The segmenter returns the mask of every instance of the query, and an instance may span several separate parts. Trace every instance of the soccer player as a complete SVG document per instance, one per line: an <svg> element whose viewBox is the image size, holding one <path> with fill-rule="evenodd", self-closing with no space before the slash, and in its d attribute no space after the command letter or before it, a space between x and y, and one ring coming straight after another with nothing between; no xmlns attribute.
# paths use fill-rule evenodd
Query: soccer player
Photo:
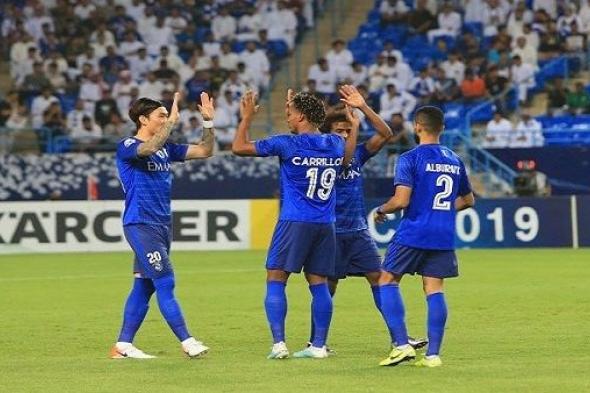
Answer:
<svg viewBox="0 0 590 393"><path fill-rule="evenodd" d="M134 283L125 305L123 322L119 337L111 352L111 358L154 358L133 346L133 340L147 313L151 296L155 292L160 310L166 321L180 342L183 350L190 357L198 357L207 353L209 349L189 333L181 310L174 294L175 279L170 259L171 227L171 201L170 192L172 179L171 162L211 157L214 141L213 120L215 112L213 102L206 93L201 94L200 110L204 120L203 140L197 144L182 145L167 142L169 135L179 119L178 101L180 95L176 92L169 115L162 102L147 98L141 98L134 102L129 111L130 118L136 124L137 132L135 136L124 139L117 146L116 160L120 179L125 195L125 207L123 215L124 234L135 255L134 266Z"/></svg>
<svg viewBox="0 0 590 393"><path fill-rule="evenodd" d="M338 177L335 184L336 200L336 243L335 274L328 278L329 290L332 298L335 294L339 280L351 276L364 276L370 285L376 308L380 310L379 278L381 274L381 264L382 260L375 243L368 231L363 191L362 166L371 158L380 151L393 134L390 128L377 113L370 108L363 97L354 86L345 85L340 88L341 101L350 107L360 109L377 132L365 142L356 146L350 165ZM348 120L347 112L338 110L328 114L323 128L323 132L330 132L348 138L354 125ZM410 338L411 343L416 349L426 344L425 340L417 340ZM314 336L314 324L312 319L312 325L310 344Z"/></svg>
<svg viewBox="0 0 590 393"><path fill-rule="evenodd" d="M474 198L463 162L454 152L440 144L439 140L444 127L444 115L440 109L430 106L423 106L415 112L414 128L420 142L417 147L401 155L398 160L394 180L395 191L391 199L377 209L374 217L376 222L384 222L386 215L404 209L404 214L395 235L388 247L383 264L383 273L379 279L382 313L395 345L387 358L379 363L383 366L392 366L415 358L416 352L408 342L405 321L405 312L399 285L404 274L421 274L428 308L427 325L429 345L425 357L416 362L416 366L436 367L442 364L439 354L447 316L447 310L443 290L443 279L458 276L457 258L454 251L455 221L456 212L474 206Z"/></svg>
<svg viewBox="0 0 590 393"><path fill-rule="evenodd" d="M347 108L348 119L353 125L352 133L346 140L338 135L320 133L319 128L325 120L325 110L322 101L310 93L294 93L289 89L285 111L286 120L292 135L277 135L254 142L249 141L248 131L258 107L253 92L247 92L241 100L241 120L232 147L234 153L241 156L278 156L280 160L281 182L281 206L279 220L275 228L266 263L267 275L267 288L265 300L265 308L273 339L273 346L268 359L283 359L290 356L285 341L285 322L287 307L285 288L290 273L300 273L303 268L313 298L311 307L315 330L311 346L295 353L293 357L306 358L326 358L328 354L325 344L332 315L332 302L327 283L327 277L333 275L335 247L335 196L333 189L337 176L350 161L354 150L360 121L353 113L351 108Z"/></svg>

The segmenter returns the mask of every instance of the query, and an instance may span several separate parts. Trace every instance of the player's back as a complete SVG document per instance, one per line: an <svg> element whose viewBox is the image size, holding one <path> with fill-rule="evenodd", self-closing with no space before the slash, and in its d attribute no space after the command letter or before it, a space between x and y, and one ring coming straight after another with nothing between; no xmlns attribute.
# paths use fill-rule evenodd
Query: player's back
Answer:
<svg viewBox="0 0 590 393"><path fill-rule="evenodd" d="M395 184L407 186L412 188L411 198L408 207L404 210L404 214L396 235L396 242L404 245L418 248L447 250L454 249L455 221L456 212L454 204L457 197L468 194L471 190L464 165L458 156L451 150L444 146L437 144L424 144L419 146L408 152L401 155L397 163Z"/></svg>
<svg viewBox="0 0 590 393"><path fill-rule="evenodd" d="M322 223L331 223L335 221L335 195L333 188L337 177L340 171L343 159L345 142L343 138L337 135L327 134L303 134L299 135L279 135L257 142L257 153L264 156L275 155L280 156L281 172L281 205L280 220Z"/></svg>

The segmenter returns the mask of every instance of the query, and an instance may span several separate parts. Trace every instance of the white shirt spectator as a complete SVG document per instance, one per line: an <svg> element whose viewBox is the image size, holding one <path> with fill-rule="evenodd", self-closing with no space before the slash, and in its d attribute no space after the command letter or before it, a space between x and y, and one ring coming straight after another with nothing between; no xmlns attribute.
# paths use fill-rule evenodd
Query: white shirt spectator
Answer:
<svg viewBox="0 0 590 393"><path fill-rule="evenodd" d="M241 17L238 22L238 29L237 40L241 41L256 40L258 36L259 31L264 28L264 24L261 15L257 13L251 14L253 15L246 14Z"/></svg>
<svg viewBox="0 0 590 393"><path fill-rule="evenodd" d="M265 53L262 50L256 49L252 51L246 50L240 53L240 61L244 63L247 69L250 70L256 79L256 85L260 88L266 88L270 81L270 63Z"/></svg>
<svg viewBox="0 0 590 393"><path fill-rule="evenodd" d="M96 11L96 6L89 1L87 0L83 0L74 7L74 12L81 20L85 20L91 17L92 13Z"/></svg>
<svg viewBox="0 0 590 393"><path fill-rule="evenodd" d="M528 94L528 89L532 88L536 85L535 78L535 68L531 65L527 63L521 62L521 65L515 64L511 67L511 78L513 83L517 85L519 101L523 102L527 100Z"/></svg>
<svg viewBox="0 0 590 393"><path fill-rule="evenodd" d="M45 15L41 12L36 12L36 14L30 18L26 20L25 24L25 28L27 32L32 35L35 40L38 41L43 38L44 35L42 27L45 24L49 24L50 28L50 31L55 31L53 21L49 16Z"/></svg>
<svg viewBox="0 0 590 393"><path fill-rule="evenodd" d="M532 65L536 70L538 67L538 57L536 49L530 44L527 43L523 46L517 45L512 51L511 56L519 55L523 62Z"/></svg>
<svg viewBox="0 0 590 393"><path fill-rule="evenodd" d="M581 23L581 26L579 26L579 31L583 33L589 33L590 31L590 3L586 2L580 8L578 15L580 19Z"/></svg>
<svg viewBox="0 0 590 393"><path fill-rule="evenodd" d="M289 49L293 49L294 45L297 27L297 19L294 11L288 8L284 7L282 3L279 3L279 9L269 13L264 17L263 21L268 32L268 38L271 40L283 40L286 42Z"/></svg>
<svg viewBox="0 0 590 393"><path fill-rule="evenodd" d="M79 99L84 101L84 105L85 110L94 113L95 103L102 98L102 88L100 84L91 80L86 79L82 83L80 87L79 94Z"/></svg>
<svg viewBox="0 0 590 393"><path fill-rule="evenodd" d="M399 91L404 91L408 89L413 78L413 73L410 67L407 63L401 62L403 63L398 63L393 67L385 67L385 74L389 76L385 83L394 83Z"/></svg>
<svg viewBox="0 0 590 393"><path fill-rule="evenodd" d="M233 81L231 77L226 80L226 81L222 83L219 90L223 95L227 91L231 92L233 98L231 102L237 103L239 110L239 97L241 97L245 94L248 89L248 87L245 83L240 80L236 72L236 77Z"/></svg>
<svg viewBox="0 0 590 393"><path fill-rule="evenodd" d="M464 21L467 23L472 23L474 22L481 23L483 19L482 10L485 3L481 0L464 0L464 11L465 9Z"/></svg>
<svg viewBox="0 0 590 393"><path fill-rule="evenodd" d="M229 40L233 39L235 35L237 28L237 24L235 19L231 15L225 14L227 15L218 15L213 18L211 25L211 29L213 33L214 37L216 41Z"/></svg>
<svg viewBox="0 0 590 393"><path fill-rule="evenodd" d="M88 53L84 53L76 57L76 63L79 69L82 69L82 66L86 63L90 64L92 67L94 72L98 72L100 58L99 58L95 55L93 50L92 54Z"/></svg>
<svg viewBox="0 0 590 393"><path fill-rule="evenodd" d="M487 124L485 137L484 141L483 146L487 148L504 148L508 146L512 133L513 127L510 121L504 118L498 120L494 119L490 120Z"/></svg>
<svg viewBox="0 0 590 393"><path fill-rule="evenodd" d="M544 144L544 139L542 131L542 124L533 118L529 118L528 121L522 120L517 124L516 129L512 136L510 143L510 147L515 148L542 147Z"/></svg>
<svg viewBox="0 0 590 393"><path fill-rule="evenodd" d="M145 52L139 55L129 57L129 66L132 76L133 80L140 82L146 77L147 73L153 69L154 64L152 59Z"/></svg>
<svg viewBox="0 0 590 393"><path fill-rule="evenodd" d="M498 31L497 28L498 25L505 24L507 20L507 10L499 5L491 6L487 3L483 6L482 15L482 22L484 26L484 36L488 37L496 35Z"/></svg>
<svg viewBox="0 0 590 393"><path fill-rule="evenodd" d="M352 85L357 86L366 84L368 80L368 71L366 66L360 64L356 67L351 67L350 72L347 76L346 74L346 79L348 79Z"/></svg>
<svg viewBox="0 0 590 393"><path fill-rule="evenodd" d="M211 41L206 41L202 43L203 50L205 54L206 55L210 57L222 55L221 49L221 45L219 42Z"/></svg>
<svg viewBox="0 0 590 393"><path fill-rule="evenodd" d="M336 72L332 68L328 66L327 69L322 70L318 64L315 64L310 67L308 74L308 79L315 80L316 82L316 89L319 93L326 94L332 94L336 92L336 85L338 78Z"/></svg>
<svg viewBox="0 0 590 393"><path fill-rule="evenodd" d="M398 92L392 95L390 92L386 91L380 96L380 116L385 119L390 119L393 114L397 113L401 113L404 118L410 118L417 104L417 99L406 91Z"/></svg>
<svg viewBox="0 0 590 393"><path fill-rule="evenodd" d="M174 34L178 34L182 32L188 24L187 20L181 15L174 16L170 16L166 17L165 24L166 25L171 28L174 33Z"/></svg>
<svg viewBox="0 0 590 393"><path fill-rule="evenodd" d="M171 28L165 25L159 26L156 23L156 26L153 26L149 31L145 33L144 40L147 45L148 53L153 56L159 55L160 48L163 46L169 46L171 49L175 44L176 40L173 32Z"/></svg>
<svg viewBox="0 0 590 393"><path fill-rule="evenodd" d="M43 124L43 114L46 109L54 102L59 102L58 98L52 95L46 97L43 95L39 95L32 100L31 107L32 124L33 128L40 128Z"/></svg>
<svg viewBox="0 0 590 393"><path fill-rule="evenodd" d="M139 86L139 97L147 97L155 99L160 99L163 91L166 87L161 81L157 80L150 81L149 79L145 79Z"/></svg>
<svg viewBox="0 0 590 393"><path fill-rule="evenodd" d="M441 64L441 68L445 71L445 75L450 78L454 78L458 85L460 85L464 78L465 70L465 66L463 62L459 60L451 61L453 60L446 60Z"/></svg>
<svg viewBox="0 0 590 393"><path fill-rule="evenodd" d="M19 69L25 60L26 61L28 57L29 48L38 48L34 42L27 39L26 41L21 39L12 45L10 51L10 74L13 79L17 79L17 75L23 74Z"/></svg>
<svg viewBox="0 0 590 393"><path fill-rule="evenodd" d="M534 0L533 3L533 10L538 11L536 10L543 9L549 14L552 19L556 19L557 17L557 1L555 0Z"/></svg>
<svg viewBox="0 0 590 393"><path fill-rule="evenodd" d="M145 47L144 43L143 43L135 38L131 39L127 39L120 43L120 45L118 49L118 53L123 56L127 58L131 57L136 55L138 50Z"/></svg>
<svg viewBox="0 0 590 393"><path fill-rule="evenodd" d="M238 54L237 54L233 52L229 52L227 53L222 53L219 57L219 63L221 67L227 70L237 70L237 64L238 64L240 60Z"/></svg>
<svg viewBox="0 0 590 393"><path fill-rule="evenodd" d="M177 70L183 66L184 64L183 60L177 55L169 52L166 56L161 56L161 55L156 59L154 63L155 65L159 65L161 60L166 60L169 68L174 69L172 70Z"/></svg>
<svg viewBox="0 0 590 393"><path fill-rule="evenodd" d="M83 117L87 116L92 118L93 114L83 109L83 106L82 109L77 109L75 108L68 113L66 117L66 125L67 129L71 132L77 129L82 128L82 121Z"/></svg>
<svg viewBox="0 0 590 393"><path fill-rule="evenodd" d="M427 35L430 43L433 43L437 37L444 36L449 36L456 37L459 33L461 29L462 23L460 14L454 11L446 11L439 14L438 17L438 22L439 28L428 31Z"/></svg>
<svg viewBox="0 0 590 393"><path fill-rule="evenodd" d="M102 44L106 47L112 45L116 47L116 43L114 35L111 31L107 30L102 31L98 30L98 31L93 32L90 37L90 42L93 43L98 42ZM103 39L99 39L99 35L103 37Z"/></svg>
<svg viewBox="0 0 590 393"><path fill-rule="evenodd" d="M138 84L134 81L118 80L113 86L112 90L112 94L116 101L120 113L124 114L128 113L130 105L132 98L132 91L139 88ZM130 71L122 71L122 73L128 72Z"/></svg>
<svg viewBox="0 0 590 393"><path fill-rule="evenodd" d="M145 17L145 4L140 0L134 0L130 2L128 2L125 5L126 10L126 14L130 16L137 22L138 22L143 18Z"/></svg>
<svg viewBox="0 0 590 393"><path fill-rule="evenodd" d="M329 64L330 68L334 70L339 78L343 80L343 75L348 69L354 60L352 53L347 49L345 48L337 52L333 49L328 52L325 57Z"/></svg>
<svg viewBox="0 0 590 393"><path fill-rule="evenodd" d="M429 76L423 78L420 76L416 76L418 77L413 78L412 82L410 83L409 90L418 96L419 98L428 96L434 93L436 89L434 80Z"/></svg>
<svg viewBox="0 0 590 393"><path fill-rule="evenodd" d="M394 16L396 13L399 14L407 13L409 11L409 7L405 3L403 0L397 0L393 5L388 2L390 1L384 0L379 8L380 14L389 17Z"/></svg>
<svg viewBox="0 0 590 393"><path fill-rule="evenodd" d="M91 118L89 128L87 128L82 125L79 127L70 130L70 137L76 142L86 143L90 143L98 140L102 138L103 133L100 127Z"/></svg>

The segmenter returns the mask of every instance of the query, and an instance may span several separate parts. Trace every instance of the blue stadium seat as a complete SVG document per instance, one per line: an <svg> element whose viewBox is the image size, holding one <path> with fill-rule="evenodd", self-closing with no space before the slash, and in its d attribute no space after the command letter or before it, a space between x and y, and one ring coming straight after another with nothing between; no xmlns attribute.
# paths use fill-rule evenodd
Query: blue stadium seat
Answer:
<svg viewBox="0 0 590 393"><path fill-rule="evenodd" d="M476 37L481 38L483 37L483 24L479 22L468 22L463 24L463 32L469 32L475 35Z"/></svg>
<svg viewBox="0 0 590 393"><path fill-rule="evenodd" d="M278 58L283 58L289 55L289 49L287 43L283 40L270 40L269 42L272 53Z"/></svg>

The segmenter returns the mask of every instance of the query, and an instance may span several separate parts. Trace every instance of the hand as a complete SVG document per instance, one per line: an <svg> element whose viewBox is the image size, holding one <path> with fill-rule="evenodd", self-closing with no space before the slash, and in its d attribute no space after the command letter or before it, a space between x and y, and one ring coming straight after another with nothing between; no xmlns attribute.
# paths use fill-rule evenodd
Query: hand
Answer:
<svg viewBox="0 0 590 393"><path fill-rule="evenodd" d="M179 117L179 112L178 103L180 99L180 92L175 92L173 101L170 112L168 117L168 121L172 122L173 124L177 122L178 122L180 115Z"/></svg>
<svg viewBox="0 0 590 393"><path fill-rule="evenodd" d="M213 120L215 113L214 103L214 99L209 97L209 96L206 92L202 92L200 96L201 104L197 106L203 117L203 120L208 121Z"/></svg>
<svg viewBox="0 0 590 393"><path fill-rule="evenodd" d="M380 212L380 208L376 209L373 216L373 220L377 223L379 224L385 222L387 219L387 215L384 213Z"/></svg>
<svg viewBox="0 0 590 393"><path fill-rule="evenodd" d="M352 107L347 104L346 106L345 104L345 112L347 120L348 121L352 124L354 130L358 131L360 124L360 120L359 118L354 111Z"/></svg>
<svg viewBox="0 0 590 393"><path fill-rule="evenodd" d="M256 95L252 91L248 90L241 99L240 104L240 114L242 119L246 118L250 118L254 116L257 112L259 108L256 101L257 99Z"/></svg>
<svg viewBox="0 0 590 393"><path fill-rule="evenodd" d="M350 106L356 108L360 108L366 105L366 101L360 93L354 86L350 85L344 85L340 87L339 92L343 98L339 100Z"/></svg>

